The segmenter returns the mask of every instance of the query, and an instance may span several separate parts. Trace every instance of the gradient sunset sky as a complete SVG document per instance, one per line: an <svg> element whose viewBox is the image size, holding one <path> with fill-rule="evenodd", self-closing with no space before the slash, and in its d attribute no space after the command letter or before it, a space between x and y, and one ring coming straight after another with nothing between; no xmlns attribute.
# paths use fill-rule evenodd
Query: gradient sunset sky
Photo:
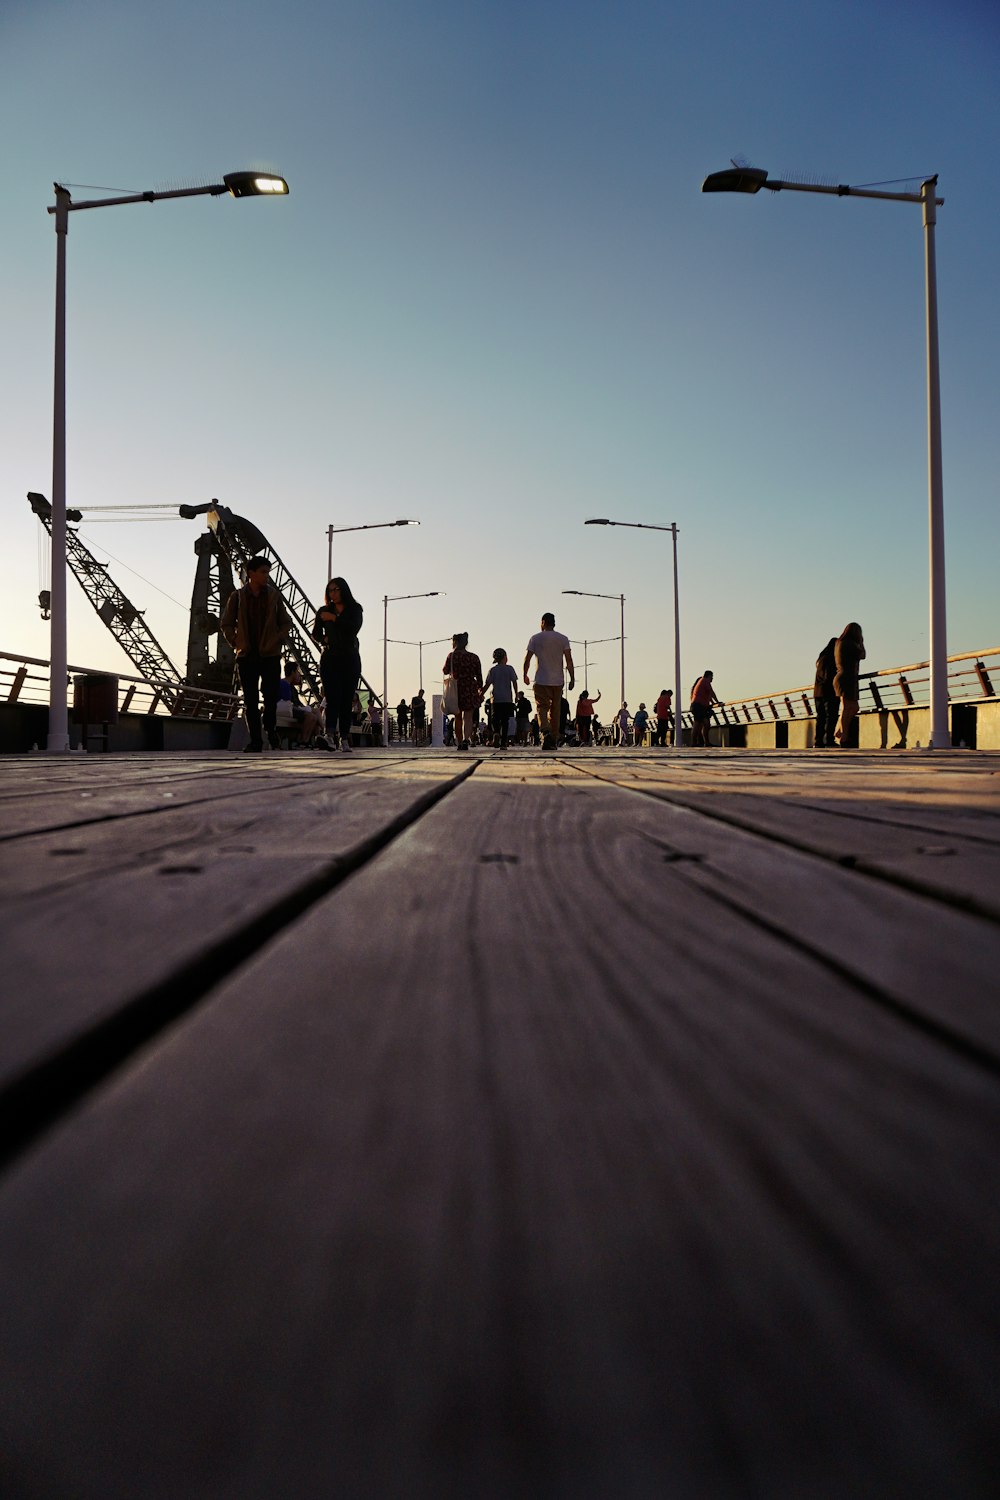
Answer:
<svg viewBox="0 0 1000 1500"><path fill-rule="evenodd" d="M238 3L6 0L0 12L0 110L8 164L3 206L2 491L9 559L2 649L48 657L48 628L38 616L38 529L24 494L50 491L54 269L53 180L73 185L74 198L214 181L243 166L280 170L292 189L282 202L201 198L73 214L68 243L68 500L76 506L222 502L255 521L314 599L326 580L326 528L416 516L422 526L338 537L334 562L365 606L364 671L381 684L382 596L440 590L447 596L391 605L389 636L428 641L463 628L485 661L502 644L517 666L543 609L574 639L617 634L617 603L562 597L563 588L626 595L627 695L633 707L673 679L670 537L583 526L588 516L679 525L684 681L712 666L723 699L808 683L817 650L851 618L863 622L872 667L914 662L928 655L923 233L919 206L793 194L702 196L701 179L737 154L779 176L862 184L940 174L938 253L950 652L1000 645L997 599L1000 348L1000 8L983 0L778 0L768 5L569 0L244 0ZM197 526L174 521L83 525L82 532L183 669ZM71 579L68 659L79 665L131 670ZM590 689L618 696L617 646L591 649ZM390 699L416 690L417 651L392 647ZM425 651L425 686L436 687L444 647Z"/></svg>

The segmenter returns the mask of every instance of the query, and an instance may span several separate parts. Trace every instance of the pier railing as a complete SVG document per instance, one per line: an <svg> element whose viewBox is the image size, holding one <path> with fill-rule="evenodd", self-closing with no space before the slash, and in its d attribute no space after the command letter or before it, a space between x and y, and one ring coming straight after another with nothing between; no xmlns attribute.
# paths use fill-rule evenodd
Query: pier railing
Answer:
<svg viewBox="0 0 1000 1500"><path fill-rule="evenodd" d="M67 694L70 701L72 680L75 676L115 676L118 680L118 713L133 713L221 721L234 721L241 713L241 699L233 694L199 688L174 681L151 682L137 676L88 667L70 665L67 669ZM8 653L0 653L0 702L47 705L49 701L49 660Z"/></svg>
<svg viewBox="0 0 1000 1500"><path fill-rule="evenodd" d="M910 708L927 706L929 696L929 661L923 661L859 674L861 712L901 711ZM713 707L716 724L741 725L765 722L806 720L815 716L813 685L809 685L727 702ZM1000 647L948 656L948 695L950 703L977 702L996 698L1000 689ZM685 724L690 723L690 714L684 713Z"/></svg>

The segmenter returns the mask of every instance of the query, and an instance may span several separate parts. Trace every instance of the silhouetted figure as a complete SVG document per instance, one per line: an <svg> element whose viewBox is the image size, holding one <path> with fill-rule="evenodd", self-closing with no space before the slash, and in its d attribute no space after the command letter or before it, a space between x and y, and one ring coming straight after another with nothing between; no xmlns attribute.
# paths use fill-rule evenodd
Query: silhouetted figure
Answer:
<svg viewBox="0 0 1000 1500"><path fill-rule="evenodd" d="M862 629L858 622L850 622L835 643L835 655L836 669L833 686L841 705L839 723L834 736L841 749L848 749L848 738L851 726L858 713L860 693L859 682L859 665L866 655Z"/></svg>
<svg viewBox="0 0 1000 1500"><path fill-rule="evenodd" d="M839 708L839 702L834 685L836 670L835 650L838 638L831 638L816 659L814 686L815 728L815 748L829 748L837 746L834 736Z"/></svg>
<svg viewBox="0 0 1000 1500"><path fill-rule="evenodd" d="M536 658L534 693L543 749L556 749L561 726L559 721L564 680L563 662L568 672L568 687L571 692L575 684L575 673L569 639L555 630L555 615L547 611L541 618L541 629L528 640L522 674L525 687L530 684L529 669L532 656Z"/></svg>
<svg viewBox="0 0 1000 1500"><path fill-rule="evenodd" d="M655 744L662 748L666 748L667 738L673 722L672 701L673 694L671 690L663 689L655 703L654 710L656 717L656 723Z"/></svg>
<svg viewBox="0 0 1000 1500"><path fill-rule="evenodd" d="M515 669L509 665L506 651L502 648L496 648L493 653L493 665L488 672L484 684L483 693L492 689L492 700L489 708L493 748L508 749L510 722L514 714L515 693L518 687L518 679Z"/></svg>
<svg viewBox="0 0 1000 1500"><path fill-rule="evenodd" d="M714 673L710 670L706 670L693 686L691 694L691 708L693 723L691 744L710 747L709 728L712 717L712 704L720 701L714 689L713 683Z"/></svg>
<svg viewBox="0 0 1000 1500"><path fill-rule="evenodd" d="M600 690L593 699L585 689L579 696L576 711L576 720L578 739L581 746L590 746L592 742L592 726L594 719L594 706L601 698Z"/></svg>
<svg viewBox="0 0 1000 1500"><path fill-rule="evenodd" d="M358 635L363 622L363 608L353 596L345 579L337 577L330 580L326 589L324 607L317 613L312 632L313 637L323 645L320 663L320 671L326 696L328 732L336 723L340 736L340 749L346 752L351 752L352 711L361 674L361 662Z"/></svg>
<svg viewBox="0 0 1000 1500"><path fill-rule="evenodd" d="M471 741L475 734L478 708L483 692L483 683L481 663L477 654L468 651L468 632L461 632L452 636L453 648L445 660L443 671L446 676L453 676L456 682L458 705L454 718L454 734L458 750L468 750Z"/></svg>
<svg viewBox="0 0 1000 1500"><path fill-rule="evenodd" d="M291 629L291 621L280 592L269 583L270 563L264 556L254 556L248 565L246 585L230 594L220 618L220 632L234 649L244 700L244 711L250 736L245 752L260 753L263 743L258 689L263 695L263 727L272 748L277 748L276 714L281 674L281 654L284 642Z"/></svg>

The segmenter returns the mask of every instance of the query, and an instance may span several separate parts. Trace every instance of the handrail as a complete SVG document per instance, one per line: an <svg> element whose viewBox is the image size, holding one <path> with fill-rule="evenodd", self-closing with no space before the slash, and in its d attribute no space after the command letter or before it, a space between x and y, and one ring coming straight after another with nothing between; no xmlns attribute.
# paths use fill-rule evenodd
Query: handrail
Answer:
<svg viewBox="0 0 1000 1500"><path fill-rule="evenodd" d="M90 675L113 676L126 685L119 703L119 712L129 711L189 718L207 717L216 720L233 721L241 711L241 700L237 695L189 685L172 679L157 680L127 673L67 664L67 688L70 675ZM22 702L32 704L47 704L49 700L49 660L0 651L0 663L17 663L15 670L0 664L0 702ZM42 672L29 672L30 667L43 668Z"/></svg>
<svg viewBox="0 0 1000 1500"><path fill-rule="evenodd" d="M859 673L861 691L870 693L872 702L862 701L861 712L891 711L927 706L930 662L924 661ZM713 713L723 724L803 720L814 716L813 686L805 685L713 705ZM1000 646L976 652L957 653L948 657L949 702L988 701L997 697L1000 686ZM966 662L974 664L966 669L951 670ZM991 668L996 675L996 684L990 674Z"/></svg>

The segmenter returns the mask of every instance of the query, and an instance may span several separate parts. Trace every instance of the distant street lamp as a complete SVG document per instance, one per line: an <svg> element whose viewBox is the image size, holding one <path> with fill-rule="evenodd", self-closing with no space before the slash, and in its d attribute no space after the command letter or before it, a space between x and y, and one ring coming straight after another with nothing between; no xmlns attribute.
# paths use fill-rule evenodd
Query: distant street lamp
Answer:
<svg viewBox="0 0 1000 1500"><path fill-rule="evenodd" d="M423 691L422 662L422 650L424 645L444 643L446 641L451 641L452 637L446 637L428 641L421 640L416 642L389 638L389 643L396 644L404 644L412 646L417 646L419 649L419 688Z"/></svg>
<svg viewBox="0 0 1000 1500"><path fill-rule="evenodd" d="M620 603L621 617L621 632L620 636L621 644L620 667L620 702L625 703L625 650L624 609L625 597L623 593L619 595L609 595L572 589L562 590L562 594L616 600Z"/></svg>
<svg viewBox="0 0 1000 1500"><path fill-rule="evenodd" d="M388 716L389 710L388 687L388 659L387 610L389 602L397 602L409 599L444 596L438 591L430 591L425 593L411 594L403 596L384 596L383 661L383 698L384 744L387 749L389 745L389 727Z"/></svg>
<svg viewBox="0 0 1000 1500"><path fill-rule="evenodd" d="M884 191L861 187L809 184L769 179L766 170L747 166L710 174L703 183L702 192L736 192L754 194L764 187L773 192L788 190L870 198L922 204L925 246L929 530L930 726L929 748L945 748L951 744L948 716L946 597L944 530L935 238L936 210L945 200L936 196L937 175L924 179L919 193Z"/></svg>
<svg viewBox="0 0 1000 1500"><path fill-rule="evenodd" d="M621 637L613 637L611 638L601 638L595 641L586 639L580 640L573 640L571 644L582 644L584 648L584 659L583 663L585 678L585 685L584 690L589 697L589 679L587 674L587 670L590 664L596 664L587 660L589 646L614 641L618 641Z"/></svg>
<svg viewBox="0 0 1000 1500"><path fill-rule="evenodd" d="M683 749L683 727L682 714L683 710L680 647L677 545L678 528L675 522L665 526L642 523L630 523L600 519L586 520L585 525L624 526L633 529L650 529L673 534L673 591L674 613L674 665L675 679L674 702L674 732L673 749Z"/></svg>
<svg viewBox="0 0 1000 1500"><path fill-rule="evenodd" d="M328 563L327 576L328 582L332 575L332 559L333 535L347 532L389 528L420 524L419 520L409 519L402 519L391 522L378 523L356 526L336 527L331 524L327 527L328 548Z"/></svg>
<svg viewBox="0 0 1000 1500"><path fill-rule="evenodd" d="M201 195L244 197L286 195L289 190L285 179L269 173L242 172L227 174L221 183L209 186L165 191L153 191L74 203L66 186L54 184L56 203L46 211L54 215L57 238L53 428L53 476L50 526L52 555L51 592L50 698L47 750L63 752L69 749L67 698L66 421L66 245L69 213L80 210Z"/></svg>

